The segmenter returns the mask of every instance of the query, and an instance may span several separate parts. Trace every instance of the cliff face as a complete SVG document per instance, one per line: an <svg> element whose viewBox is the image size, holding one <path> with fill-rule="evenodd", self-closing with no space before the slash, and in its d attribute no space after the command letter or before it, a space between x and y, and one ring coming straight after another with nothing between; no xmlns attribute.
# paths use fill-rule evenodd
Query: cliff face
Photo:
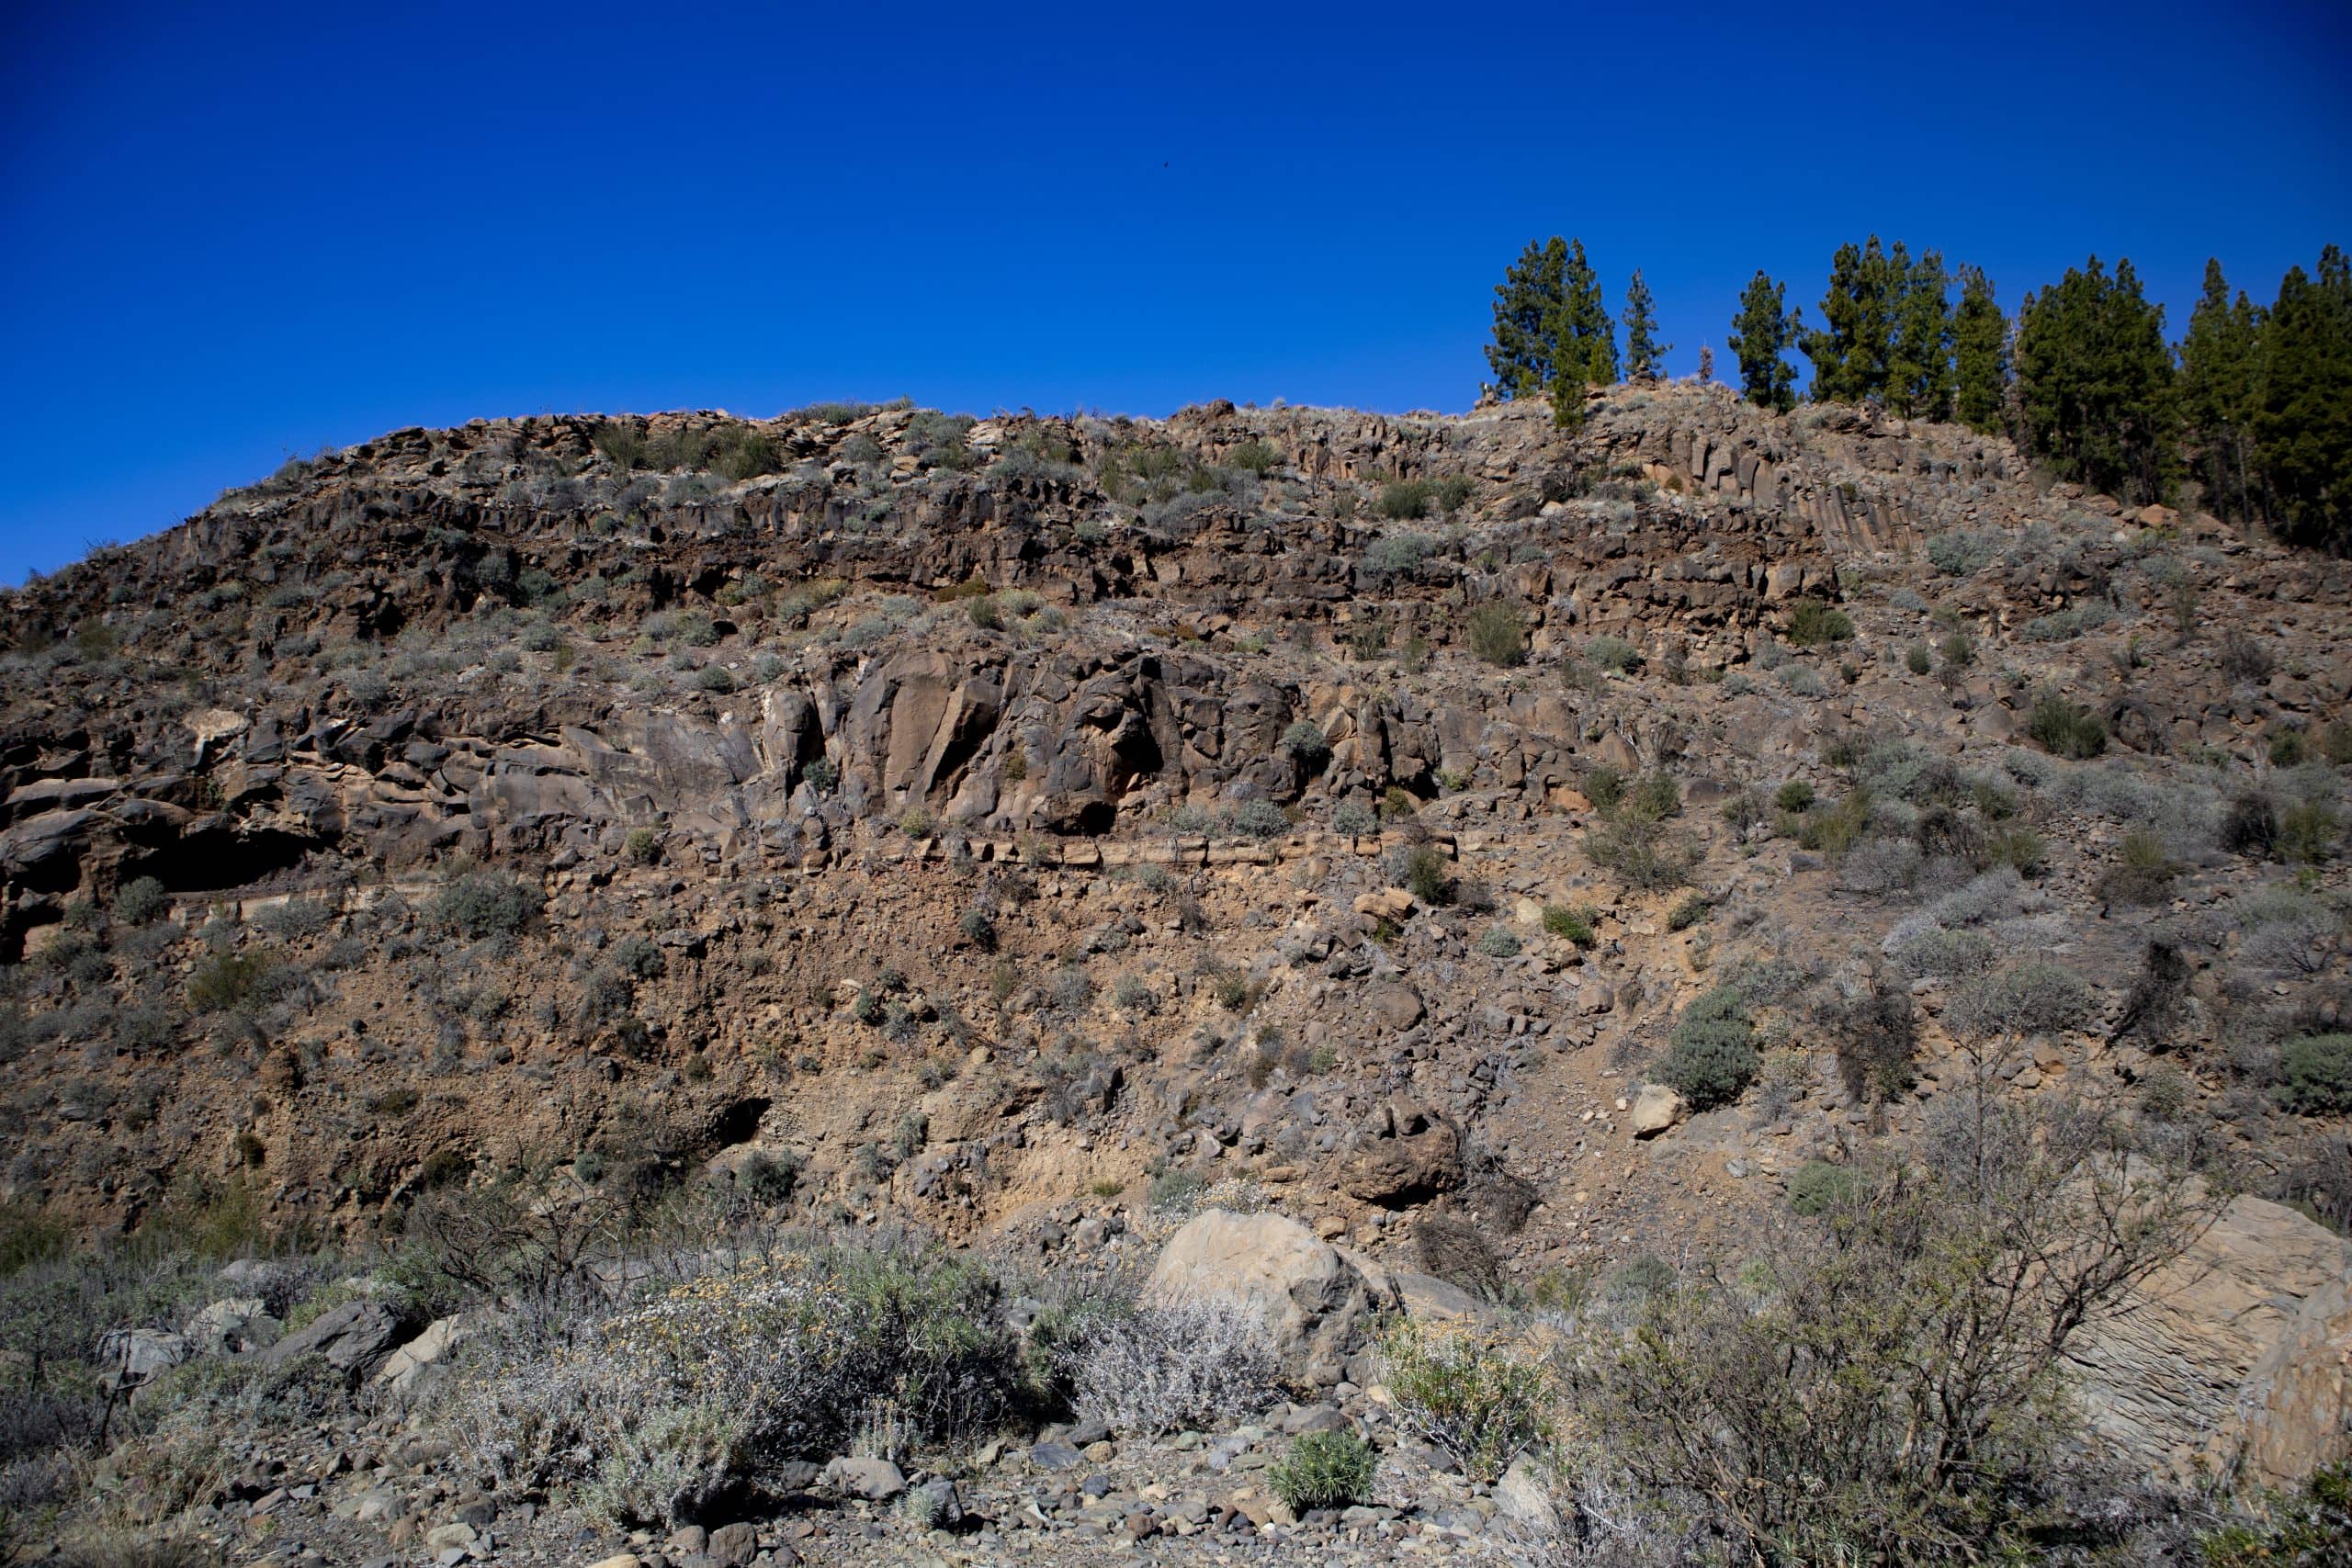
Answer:
<svg viewBox="0 0 2352 1568"><path fill-rule="evenodd" d="M1327 1234L1408 1258L1431 1218L1476 1217L1513 1280L1739 1233L1805 1161L1919 1122L1971 1070L1944 1010L1976 970L1928 951L2055 956L2084 979L2089 1010L2013 1042L2007 1082L2133 1107L2152 1084L2223 1125L2267 1190L2331 1213L2352 1203L2341 1119L2265 1077L2283 1043L2344 1028L2340 819L2352 568L2233 536L2210 521L2036 483L2004 442L1824 407L1775 417L1694 387L1615 388L1566 435L1542 408L1484 407L1459 418L1207 405L1158 423L829 408L754 423L713 413L483 422L332 452L7 597L0 737L0 919L10 1116L26 1130L6 1191L98 1224L141 1224L196 1185L243 1184L271 1213L362 1231L392 1224L418 1190L554 1159L633 1192L788 1166L802 1206L1071 1246L1162 1179L1247 1175ZM1684 1003L1730 975L1779 976L1756 1011L1775 1074L1741 1102L1686 1119L1668 1096L1625 1114ZM1910 995L1921 1017L1917 1084L1878 1105L1839 1069L1822 1010L1872 986ZM1616 795L1640 773L1672 778L1671 802L1630 828ZM2266 833L2233 829L2249 795L2269 803ZM2158 943L2178 985L2142 994Z"/></svg>

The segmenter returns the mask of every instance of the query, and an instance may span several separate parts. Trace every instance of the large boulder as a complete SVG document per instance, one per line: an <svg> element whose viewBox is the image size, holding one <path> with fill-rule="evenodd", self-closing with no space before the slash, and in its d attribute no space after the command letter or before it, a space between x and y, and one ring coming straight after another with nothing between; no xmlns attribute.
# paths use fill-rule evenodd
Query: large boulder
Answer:
<svg viewBox="0 0 2352 1568"><path fill-rule="evenodd" d="M401 1340L403 1325L398 1314L383 1303L361 1300L332 1309L302 1329L285 1337L260 1353L262 1361L276 1365L307 1353L318 1353L329 1365L356 1378L366 1374L383 1361Z"/></svg>
<svg viewBox="0 0 2352 1568"><path fill-rule="evenodd" d="M2352 1450L2352 1244L2281 1204L2240 1196L2179 1261L2148 1279L2120 1313L2085 1334L2073 1354L2083 1399L2096 1430L2125 1455L2154 1469L2185 1474L2199 1461L2226 1469L2241 1462L2253 1479L2267 1483L2288 1483Z"/></svg>
<svg viewBox="0 0 2352 1568"><path fill-rule="evenodd" d="M1344 1173L1344 1184L1351 1196L1391 1209L1408 1208L1460 1187L1464 1179L1460 1135L1451 1123L1412 1108L1390 1109L1382 1119L1381 1134L1365 1138L1350 1159Z"/></svg>
<svg viewBox="0 0 2352 1568"><path fill-rule="evenodd" d="M1194 1218L1170 1239L1144 1288L1143 1299L1152 1304L1182 1304L1217 1300L1236 1302L1260 1314L1269 1325L1286 1373L1316 1387L1339 1382L1346 1359L1364 1344L1379 1314L1402 1307L1393 1285L1290 1218L1269 1213L1244 1214L1212 1210Z"/></svg>

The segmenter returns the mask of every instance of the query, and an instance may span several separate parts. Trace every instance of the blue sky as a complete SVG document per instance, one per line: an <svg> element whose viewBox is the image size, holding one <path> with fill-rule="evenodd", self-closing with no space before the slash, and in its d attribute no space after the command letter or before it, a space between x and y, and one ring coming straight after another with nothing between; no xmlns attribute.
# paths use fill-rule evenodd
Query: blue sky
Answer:
<svg viewBox="0 0 2352 1568"><path fill-rule="evenodd" d="M1724 337L1738 288L1761 265L1813 311L1835 244L1875 231L1987 267L2006 305L2090 254L2132 257L2178 333L2209 254L2259 299L2328 241L2352 243L2352 17L2343 6L1993 5L1973 6L1136 7L524 6L19 7L8 16L0 73L0 581L165 526L296 452L478 415L698 406L763 415L820 398L899 396L976 413L1004 406L1159 413L1204 397L1459 410L1476 395L1493 283L1530 236L1580 234L1618 304L1637 265L1655 288L1678 373Z"/></svg>

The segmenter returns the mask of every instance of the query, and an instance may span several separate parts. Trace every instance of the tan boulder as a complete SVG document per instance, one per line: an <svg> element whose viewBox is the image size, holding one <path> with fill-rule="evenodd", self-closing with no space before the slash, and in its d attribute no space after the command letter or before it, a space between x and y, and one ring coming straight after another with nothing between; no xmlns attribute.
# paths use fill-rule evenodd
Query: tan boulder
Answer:
<svg viewBox="0 0 2352 1568"><path fill-rule="evenodd" d="M1197 1216L1170 1238L1143 1290L1141 1298L1149 1304L1170 1305L1213 1301L1235 1302L1264 1318L1287 1371L1313 1385L1327 1386L1339 1381L1345 1359L1364 1344L1378 1315L1399 1306L1394 1288L1337 1247L1319 1240L1298 1222L1271 1212L1246 1215L1214 1209Z"/></svg>
<svg viewBox="0 0 2352 1568"><path fill-rule="evenodd" d="M1679 1094L1667 1086L1650 1084L1643 1086L1634 1097L1631 1107L1628 1124L1634 1136L1642 1139L1653 1138L1669 1130L1682 1119L1688 1111L1687 1103Z"/></svg>
<svg viewBox="0 0 2352 1568"><path fill-rule="evenodd" d="M2154 1468L2184 1476L2199 1460L2223 1469L2242 1461L2251 1478L2269 1484L2292 1481L2352 1449L2352 1244L2283 1205L2240 1196L2179 1261L2147 1280L2120 1314L2095 1325L2072 1354L2084 1404L2095 1429L2122 1452Z"/></svg>

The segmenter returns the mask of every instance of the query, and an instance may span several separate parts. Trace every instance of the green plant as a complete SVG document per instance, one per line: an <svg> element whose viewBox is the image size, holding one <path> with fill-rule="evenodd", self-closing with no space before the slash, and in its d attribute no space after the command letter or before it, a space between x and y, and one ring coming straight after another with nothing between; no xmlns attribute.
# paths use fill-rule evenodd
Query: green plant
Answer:
<svg viewBox="0 0 2352 1568"><path fill-rule="evenodd" d="M1543 910L1543 926L1548 933L1566 940L1578 948L1589 949L1596 945L1597 936L1594 928L1595 912L1588 907L1571 907L1547 904Z"/></svg>
<svg viewBox="0 0 2352 1568"><path fill-rule="evenodd" d="M1397 870L1396 882L1424 904L1438 905L1446 901L1449 864L1443 853L1431 844L1415 844L1406 848Z"/></svg>
<svg viewBox="0 0 2352 1568"><path fill-rule="evenodd" d="M2101 897L2116 903L2143 906L2160 905L2167 901L2179 868L2172 863L2160 838L2143 829L2127 832L2122 841L2119 863L2104 872L2097 886Z"/></svg>
<svg viewBox="0 0 2352 1568"><path fill-rule="evenodd" d="M650 865L658 862L662 853L662 837L650 827L639 827L628 830L624 842L624 853L627 859L639 865Z"/></svg>
<svg viewBox="0 0 2352 1568"><path fill-rule="evenodd" d="M1787 1190L1791 1208L1799 1214L1816 1217L1854 1200L1863 1186L1855 1174L1843 1167L1814 1158L1804 1163L1790 1178Z"/></svg>
<svg viewBox="0 0 2352 1568"><path fill-rule="evenodd" d="M1489 603L1474 610L1467 620L1466 636L1473 653L1486 662L1504 669L1522 664L1527 657L1528 642L1524 623L1515 608L1498 603Z"/></svg>
<svg viewBox="0 0 2352 1568"><path fill-rule="evenodd" d="M1331 758L1330 746L1322 729L1311 720L1303 718L1293 722L1283 732L1279 742L1280 749L1310 773L1317 772Z"/></svg>
<svg viewBox="0 0 2352 1568"><path fill-rule="evenodd" d="M2036 742L2053 754L2075 760L2084 760L2102 754L2108 745L2108 730L2104 720L2086 709L2054 694L2046 694L2036 700L2030 719L2029 733Z"/></svg>
<svg viewBox="0 0 2352 1568"><path fill-rule="evenodd" d="M2241 1499L2241 1508L2251 1500L2255 1510L2250 1517L2222 1525L2196 1538L2197 1561L2209 1568L2335 1568L2352 1558L2352 1461L2340 1461L2316 1470L2291 1492L2267 1491L2256 1499Z"/></svg>
<svg viewBox="0 0 2352 1568"><path fill-rule="evenodd" d="M1856 633L1851 618L1818 599L1807 597L1796 600L1792 604L1786 637L1789 642L1795 647L1810 647L1850 639Z"/></svg>
<svg viewBox="0 0 2352 1568"><path fill-rule="evenodd" d="M1378 1457L1369 1444L1351 1429L1306 1434L1295 1439L1288 1454L1266 1472L1269 1487L1294 1513L1302 1515L1312 1509L1334 1509L1369 1502Z"/></svg>
<svg viewBox="0 0 2352 1568"><path fill-rule="evenodd" d="M2298 1114L2334 1115L2352 1111L2352 1033L2338 1032L2307 1037L2290 1042L2279 1052L2279 1081L2275 1091L2281 1105Z"/></svg>
<svg viewBox="0 0 2352 1568"><path fill-rule="evenodd" d="M444 887L436 897L433 909L437 919L472 939L517 933L539 912L545 899L540 892L498 874L478 871L468 873Z"/></svg>
<svg viewBox="0 0 2352 1568"><path fill-rule="evenodd" d="M1491 1483L1519 1456L1549 1441L1551 1382L1544 1368L1466 1324L1422 1323L1408 1318L1397 1322L1381 1337L1378 1348L1385 1370L1385 1382L1399 1406L1430 1441L1452 1456L1471 1480Z"/></svg>
<svg viewBox="0 0 2352 1568"><path fill-rule="evenodd" d="M1676 1089L1696 1110L1705 1110L1736 1100L1755 1077L1762 1064L1755 1047L1745 994L1737 986L1724 985L1704 993L1688 1005L1671 1032L1668 1050L1658 1069L1659 1079Z"/></svg>
<svg viewBox="0 0 2352 1568"><path fill-rule="evenodd" d="M1907 649L1905 655L1905 664L1910 672L1916 675L1928 675L1932 668L1932 660L1929 650L1924 643L1915 642Z"/></svg>
<svg viewBox="0 0 2352 1568"><path fill-rule="evenodd" d="M2315 864L2331 858L2340 835L2340 826L2333 807L2324 800L2308 800L2290 807L2281 816L2277 847L2281 860Z"/></svg>
<svg viewBox="0 0 2352 1568"><path fill-rule="evenodd" d="M170 897L164 884L153 876L141 875L126 882L119 888L112 905L112 914L116 920L128 926L140 926L151 922L170 908Z"/></svg>
<svg viewBox="0 0 2352 1568"><path fill-rule="evenodd" d="M1522 944L1516 935L1503 926L1492 926L1481 933L1475 945L1479 953L1498 959L1506 959L1517 956L1521 951Z"/></svg>
<svg viewBox="0 0 2352 1568"><path fill-rule="evenodd" d="M1374 509L1379 517L1390 521L1418 520L1427 515L1435 494L1434 487L1425 479L1397 479L1383 485L1377 494Z"/></svg>
<svg viewBox="0 0 2352 1568"><path fill-rule="evenodd" d="M1621 637L1605 634L1594 637L1587 644L1586 657L1594 664L1611 672L1624 673L1638 670L1643 661L1638 649L1630 642Z"/></svg>
<svg viewBox="0 0 2352 1568"><path fill-rule="evenodd" d="M1774 793L1774 803L1779 809L1792 813L1802 813L1809 809L1815 802L1815 793L1811 784L1798 780L1792 780L1782 784Z"/></svg>
<svg viewBox="0 0 2352 1568"><path fill-rule="evenodd" d="M1712 904L1703 895L1694 892L1686 896L1675 905L1667 917L1667 927L1671 931L1681 931L1706 919L1712 911Z"/></svg>
<svg viewBox="0 0 2352 1568"><path fill-rule="evenodd" d="M232 1010L246 1007L261 994L273 968L267 956L254 953L221 953L209 955L198 964L187 985L188 1006L197 1012Z"/></svg>

